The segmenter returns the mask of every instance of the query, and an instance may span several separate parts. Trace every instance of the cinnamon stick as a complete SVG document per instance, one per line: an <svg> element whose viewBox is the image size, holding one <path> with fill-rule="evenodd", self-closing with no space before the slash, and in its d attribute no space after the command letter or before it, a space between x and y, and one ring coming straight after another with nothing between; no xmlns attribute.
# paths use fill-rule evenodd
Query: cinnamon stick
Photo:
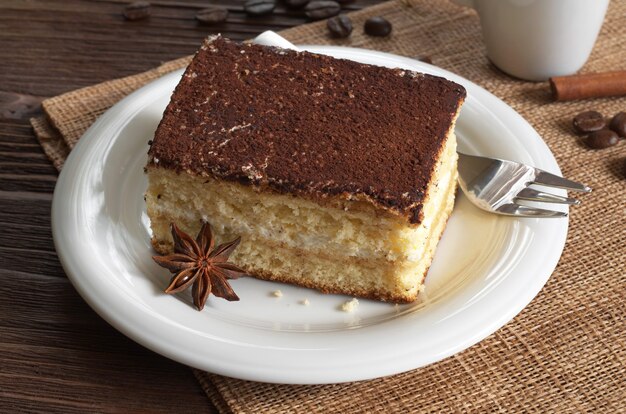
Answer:
<svg viewBox="0 0 626 414"><path fill-rule="evenodd" d="M626 95L626 71L617 71L613 72L597 73L569 76L553 77L549 79L552 92L554 99L558 101L576 100L580 99Z"/></svg>

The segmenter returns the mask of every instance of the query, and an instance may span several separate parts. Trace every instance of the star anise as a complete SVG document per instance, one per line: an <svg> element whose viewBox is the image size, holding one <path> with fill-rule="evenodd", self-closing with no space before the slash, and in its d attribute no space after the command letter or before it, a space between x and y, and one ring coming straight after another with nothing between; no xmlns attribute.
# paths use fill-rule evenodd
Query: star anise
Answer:
<svg viewBox="0 0 626 414"><path fill-rule="evenodd" d="M230 301L240 300L226 280L235 279L246 274L244 270L226 261L241 241L240 237L230 242L222 244L214 248L215 241L209 223L205 221L195 240L181 230L172 222L171 229L174 242L174 254L166 256L152 256L156 263L174 273L169 285L164 291L169 294L176 293L184 290L193 284L192 294L194 305L201 311L211 293Z"/></svg>

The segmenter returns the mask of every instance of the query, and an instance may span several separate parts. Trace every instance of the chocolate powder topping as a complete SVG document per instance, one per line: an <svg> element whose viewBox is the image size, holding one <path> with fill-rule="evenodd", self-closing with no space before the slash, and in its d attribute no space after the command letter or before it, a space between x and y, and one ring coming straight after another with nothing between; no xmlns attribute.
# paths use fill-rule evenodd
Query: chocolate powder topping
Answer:
<svg viewBox="0 0 626 414"><path fill-rule="evenodd" d="M158 128L149 152L151 165L202 176L209 176L272 189L279 192L318 197L340 195L363 197L385 208L405 216L413 223L420 222L423 199L438 156L466 93L462 86L442 78L398 69L388 69L320 55L248 44L239 44L220 37L214 37L206 40L187 69L175 91Z"/></svg>

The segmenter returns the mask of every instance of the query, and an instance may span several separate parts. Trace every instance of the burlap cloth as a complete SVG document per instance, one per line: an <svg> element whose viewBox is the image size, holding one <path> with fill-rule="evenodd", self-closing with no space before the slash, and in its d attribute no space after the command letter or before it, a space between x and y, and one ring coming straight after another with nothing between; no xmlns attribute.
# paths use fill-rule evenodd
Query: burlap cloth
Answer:
<svg viewBox="0 0 626 414"><path fill-rule="evenodd" d="M585 197L582 205L571 210L570 232L564 253L556 270L545 287L526 309L511 322L480 343L459 354L427 367L395 376L357 383L314 386L277 385L237 380L195 370L195 374L214 405L222 412L479 412L626 412L625 330L624 325L626 298L626 228L625 224L626 182L622 168L626 153L626 142L605 150L593 151L585 148L572 133L570 125L573 116L583 110L596 109L608 116L626 109L626 98L601 99L581 102L555 103L550 100L547 83L532 83L515 80L499 72L486 59L476 14L443 0L396 0L353 13L354 32L348 40L334 41L328 38L323 22L293 28L280 33L296 44L340 44L386 51L410 57L429 55L435 64L467 78L486 88L509 104L534 126L553 151L565 176L589 184L595 192ZM32 119L32 123L44 149L59 170L69 151L87 128L98 116L128 93L167 72L185 65L189 58L182 58L141 74L96 85L45 100L43 105L47 118ZM613 0L595 49L582 72L626 69L626 1ZM381 14L393 23L393 34L388 38L372 38L363 34L361 29L364 19Z"/></svg>

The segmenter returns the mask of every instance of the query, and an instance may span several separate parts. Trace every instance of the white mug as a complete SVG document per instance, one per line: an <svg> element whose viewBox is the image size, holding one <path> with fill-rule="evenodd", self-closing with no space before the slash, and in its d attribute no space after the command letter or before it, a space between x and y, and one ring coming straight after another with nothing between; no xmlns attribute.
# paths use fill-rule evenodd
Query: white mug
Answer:
<svg viewBox="0 0 626 414"><path fill-rule="evenodd" d="M479 13L483 36L489 59L499 68L510 75L527 80L540 81L555 76L571 75L577 72L588 59L601 27L610 0L452 0L459 4L472 7Z"/></svg>

